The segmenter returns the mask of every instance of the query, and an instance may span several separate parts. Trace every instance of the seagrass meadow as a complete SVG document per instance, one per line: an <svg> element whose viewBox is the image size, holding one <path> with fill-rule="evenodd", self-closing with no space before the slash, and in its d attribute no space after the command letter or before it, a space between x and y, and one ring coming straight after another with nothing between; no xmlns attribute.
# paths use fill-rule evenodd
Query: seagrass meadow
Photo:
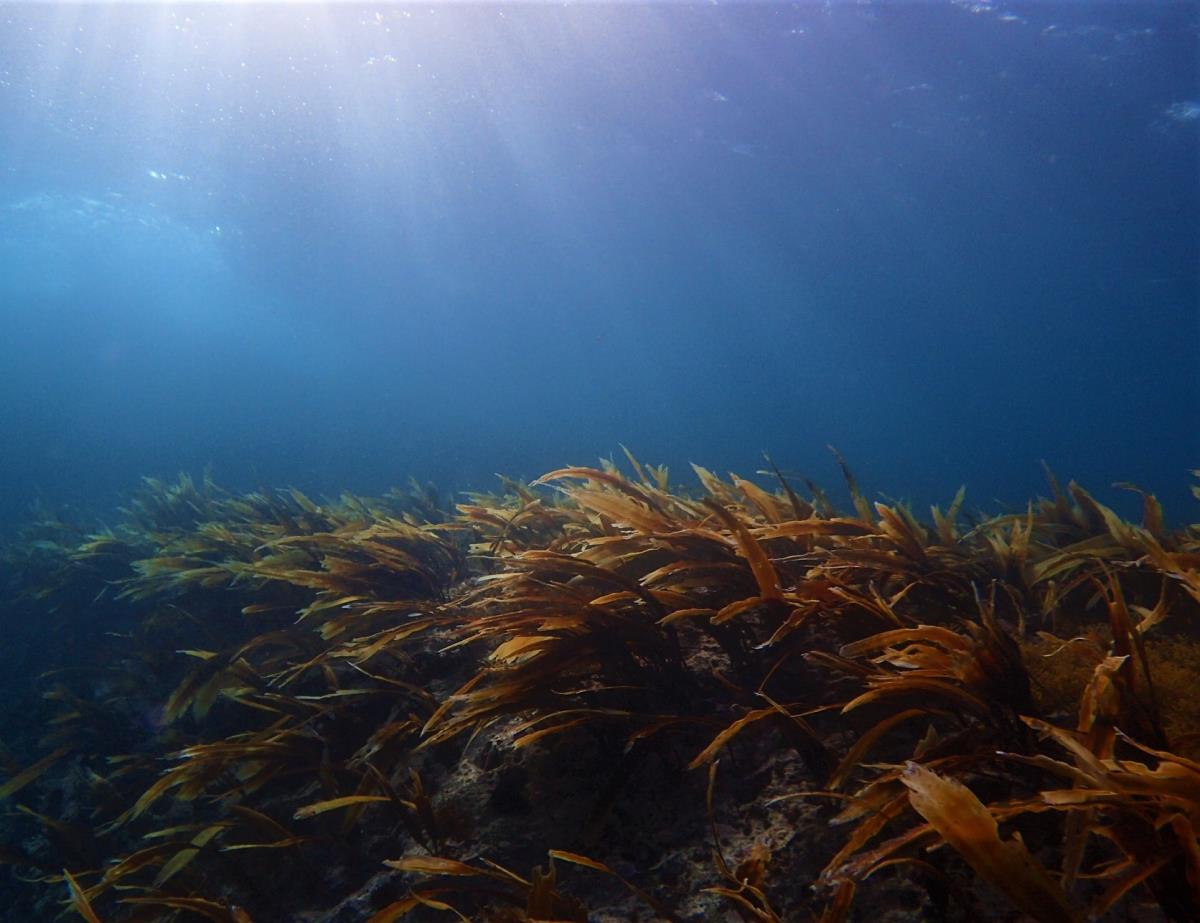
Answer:
<svg viewBox="0 0 1200 923"><path fill-rule="evenodd" d="M699 482L686 489L627 453L620 464L566 468L453 504L419 484L378 498L313 499L294 489L237 494L204 480L145 481L106 528L40 515L4 547L3 623L7 649L0 757L0 898L6 920L169 921L641 921L1198 920L1200 913L1200 525L1174 525L1149 493L1130 522L1074 483L1062 487L1048 471L1048 496L1001 515L970 510L962 491L927 517L899 502L870 502L843 463L852 504L838 511L818 487L768 467L751 479L694 468Z"/></svg>

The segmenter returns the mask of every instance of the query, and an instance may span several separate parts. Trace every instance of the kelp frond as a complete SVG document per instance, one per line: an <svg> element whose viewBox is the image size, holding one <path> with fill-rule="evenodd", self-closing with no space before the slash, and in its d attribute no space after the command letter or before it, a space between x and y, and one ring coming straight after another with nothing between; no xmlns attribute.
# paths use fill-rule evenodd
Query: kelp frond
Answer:
<svg viewBox="0 0 1200 923"><path fill-rule="evenodd" d="M724 765L722 809L748 816L802 802L819 829L821 920L844 921L867 888L922 881L969 907L979 886L1036 920L1096 919L1132 899L1153 901L1173 921L1200 917L1200 710L1191 694L1200 678L1200 529L1172 529L1157 499L1144 491L1136 524L1072 482L1008 515L965 514L963 488L926 523L902 502L871 502L839 454L853 509L840 515L820 489L768 462L763 483L694 466L698 490L672 489L666 471L624 452L629 477L614 462L560 468L529 484L504 479L499 494L471 494L452 512L427 485L374 498L317 499L299 490L232 494L210 480L146 481L110 527L88 530L47 516L6 552L9 599L95 657L57 670L45 641L44 740L0 761L0 798L16 806L2 840L45 845L0 850L0 861L31 869L81 918L119 922L198 917L229 923L294 916L321 900L300 877L293 892L267 896L252 883L314 862L396 876L369 910L375 923L430 911L501 920L586 920L585 903L563 890L559 872L573 866L572 883L606 881L663 920L728 909L744 920L769 923L817 912L783 843L737 843L715 820L716 763ZM501 774L551 771L562 753L593 799L586 834L533 845L550 858L525 876L479 856L489 841L474 842L462 787ZM647 779L697 801L696 815L654 835L711 837L714 867L654 886L650 868L630 873L602 820Z"/></svg>

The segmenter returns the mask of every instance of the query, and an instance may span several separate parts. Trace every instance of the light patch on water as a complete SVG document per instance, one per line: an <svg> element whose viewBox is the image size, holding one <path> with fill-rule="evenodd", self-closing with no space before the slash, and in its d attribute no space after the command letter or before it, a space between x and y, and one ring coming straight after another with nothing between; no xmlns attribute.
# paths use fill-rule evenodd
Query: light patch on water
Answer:
<svg viewBox="0 0 1200 923"><path fill-rule="evenodd" d="M1168 137L1181 137L1200 125L1200 101L1194 100L1179 100L1163 108L1150 124L1150 131Z"/></svg>
<svg viewBox="0 0 1200 923"><path fill-rule="evenodd" d="M165 181L172 180L180 182L187 182L191 180L190 176L178 173L150 169L146 171L149 177L158 181Z"/></svg>
<svg viewBox="0 0 1200 923"><path fill-rule="evenodd" d="M0 302L16 306L42 304L46 298L63 305L76 304L82 307L102 302L129 311L146 310L190 324L204 316L211 320L213 308L205 305L203 295L225 288L232 275L225 258L232 229L224 224L192 226L152 203L134 203L117 193L68 194L55 192L36 192L0 205Z"/></svg>
<svg viewBox="0 0 1200 923"><path fill-rule="evenodd" d="M1200 121L1200 101L1192 100L1185 100L1173 103L1165 109L1163 114L1173 121L1181 123L1192 123Z"/></svg>
<svg viewBox="0 0 1200 923"><path fill-rule="evenodd" d="M926 82L920 82L901 87L891 90L889 95L898 95L931 91L933 88L931 84Z"/></svg>

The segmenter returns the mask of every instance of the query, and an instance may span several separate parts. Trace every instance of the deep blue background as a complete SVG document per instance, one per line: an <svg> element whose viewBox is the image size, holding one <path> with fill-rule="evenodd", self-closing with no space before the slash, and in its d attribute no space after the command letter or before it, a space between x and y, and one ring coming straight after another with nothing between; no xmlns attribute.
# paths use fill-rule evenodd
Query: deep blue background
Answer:
<svg viewBox="0 0 1200 923"><path fill-rule="evenodd" d="M104 506L143 475L212 468L222 483L376 492L413 474L453 488L490 486L493 471L532 476L564 463L588 463L626 443L646 460L753 472L768 448L782 467L837 482L825 444L837 444L869 491L944 503L964 480L975 504L1022 503L1042 487L1039 458L1112 500L1111 481L1132 480L1161 493L1177 518L1194 518L1187 469L1200 465L1198 5L1059 5L428 7L0 7L0 522L19 520L31 501Z"/></svg>

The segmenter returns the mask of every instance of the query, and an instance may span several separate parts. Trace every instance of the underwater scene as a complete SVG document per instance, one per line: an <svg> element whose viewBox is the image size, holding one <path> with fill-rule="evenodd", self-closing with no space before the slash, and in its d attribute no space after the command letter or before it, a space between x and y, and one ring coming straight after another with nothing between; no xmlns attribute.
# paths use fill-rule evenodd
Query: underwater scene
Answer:
<svg viewBox="0 0 1200 923"><path fill-rule="evenodd" d="M0 920L105 923L705 923L1200 921L1200 3L930 2L290 3L0 3Z"/></svg>

